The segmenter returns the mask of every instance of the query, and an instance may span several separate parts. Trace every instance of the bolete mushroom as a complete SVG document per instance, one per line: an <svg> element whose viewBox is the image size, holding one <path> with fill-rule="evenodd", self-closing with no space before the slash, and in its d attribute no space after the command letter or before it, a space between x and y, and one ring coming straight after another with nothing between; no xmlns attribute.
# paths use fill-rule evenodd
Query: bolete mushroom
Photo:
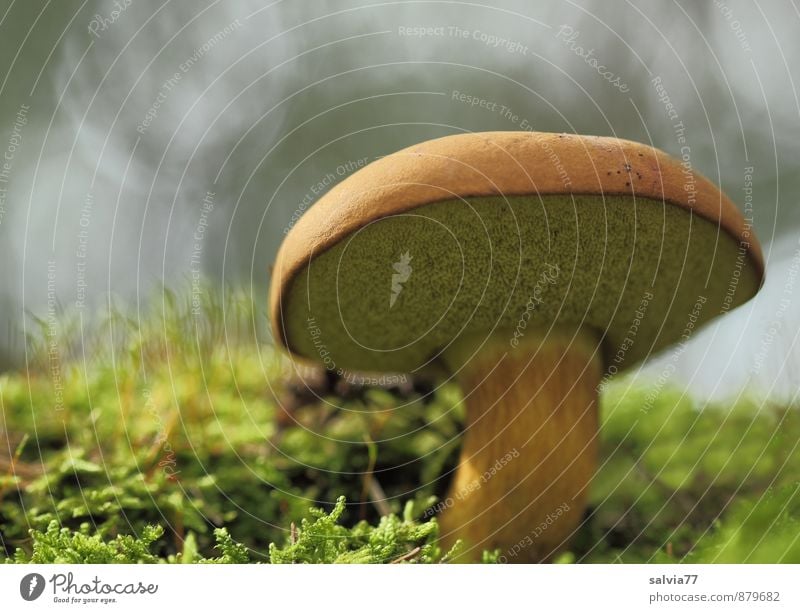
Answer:
<svg viewBox="0 0 800 613"><path fill-rule="evenodd" d="M463 560L475 560L481 550L498 548L508 561L547 561L566 542L584 517L588 486L597 466L598 392L605 378L676 342L683 342L697 327L753 297L762 282L764 260L750 225L718 187L692 171L690 159L679 161L649 146L614 138L526 132L495 132L456 135L421 143L375 161L332 188L292 227L279 251L273 273L270 308L275 339L294 355L320 362L330 369L446 374L458 380L464 396L466 422L459 462L441 518L441 538L446 546L461 537L466 543Z"/></svg>

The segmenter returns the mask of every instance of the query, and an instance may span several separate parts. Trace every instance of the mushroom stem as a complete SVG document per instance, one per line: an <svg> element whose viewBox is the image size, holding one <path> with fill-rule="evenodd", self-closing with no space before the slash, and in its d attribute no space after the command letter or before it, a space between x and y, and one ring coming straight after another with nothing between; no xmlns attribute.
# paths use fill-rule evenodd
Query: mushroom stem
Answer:
<svg viewBox="0 0 800 613"><path fill-rule="evenodd" d="M479 349L467 342L452 346L444 357L462 387L466 408L466 427L459 463L440 522L443 545L448 548L460 537L465 543L460 561L477 561L482 550L500 549L500 562L548 562L567 542L583 517L590 481L596 469L597 389L602 372L595 336L585 332L529 330L516 348L510 348L509 337L493 338Z"/></svg>

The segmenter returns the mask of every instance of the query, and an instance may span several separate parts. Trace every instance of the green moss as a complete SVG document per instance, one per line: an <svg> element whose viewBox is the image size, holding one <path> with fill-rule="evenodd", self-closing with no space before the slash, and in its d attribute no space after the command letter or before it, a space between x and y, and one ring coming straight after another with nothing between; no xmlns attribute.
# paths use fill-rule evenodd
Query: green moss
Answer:
<svg viewBox="0 0 800 613"><path fill-rule="evenodd" d="M608 364L619 370L680 339L688 326L692 330L723 311L738 305L756 293L757 277L746 254L740 254L737 242L706 220L688 214L684 209L652 200L593 196L547 196L543 197L479 198L436 203L371 223L356 234L315 258L295 279L286 303L288 339L294 350L333 369L345 368L404 372L426 367L458 334L484 338L493 333L511 339L526 309L532 314L527 325L549 329L554 323L567 328L588 327L603 335ZM736 293L728 295L732 283Z"/></svg>
<svg viewBox="0 0 800 613"><path fill-rule="evenodd" d="M76 563L103 564L158 563L247 563L249 559L246 549L240 544L234 542L225 529L215 530L216 549L222 554L218 557L206 558L198 556L196 549L196 542L192 533L188 535L184 543L183 551L162 560L152 552L154 545L164 534L164 529L160 526L145 526L138 536L120 535L112 539L105 538L99 533L92 534L89 523L82 524L77 531L59 527L58 522L52 520L45 531L32 530L31 535L33 543L32 552L29 556L24 549L18 549L13 559L15 563L53 564L72 564Z"/></svg>
<svg viewBox="0 0 800 613"><path fill-rule="evenodd" d="M300 528L290 535L288 544L282 549L273 543L270 547L270 562L279 564L292 563L381 563L405 561L416 563L438 563L449 558L453 552L443 553L437 544L438 530L436 520L429 520L421 523L417 522L414 503L407 504L402 518L392 514L382 518L376 527L362 521L351 529L338 524L345 509L345 499L341 497L329 515L320 510L312 510L314 520L303 520Z"/></svg>
<svg viewBox="0 0 800 613"><path fill-rule="evenodd" d="M458 454L463 417L459 388L448 384L427 392L409 387L390 390L352 386L317 388L300 403L291 392L290 364L267 343L248 335L254 321L263 327L263 314L243 294L233 293L219 310L204 302L204 316L198 321L188 301L172 300L164 311L160 295L137 323L112 314L82 338L92 348L85 361L62 361L64 408L57 411L46 344L29 370L0 375L0 557L18 561L299 562L432 562L449 557L435 548L435 497L444 498ZM795 538L800 520L796 489L800 479L800 410L742 401L733 406L699 404L681 390L631 386L626 380L610 383L601 400L600 469L593 482L587 520L559 562L799 561ZM113 352L102 342L111 326L122 342ZM60 348L76 340L60 335ZM208 289L208 301L223 302ZM483 560L498 560L491 551Z"/></svg>
<svg viewBox="0 0 800 613"><path fill-rule="evenodd" d="M737 501L726 518L697 545L685 561L701 563L800 563L800 482L765 493L754 501L747 500Z"/></svg>

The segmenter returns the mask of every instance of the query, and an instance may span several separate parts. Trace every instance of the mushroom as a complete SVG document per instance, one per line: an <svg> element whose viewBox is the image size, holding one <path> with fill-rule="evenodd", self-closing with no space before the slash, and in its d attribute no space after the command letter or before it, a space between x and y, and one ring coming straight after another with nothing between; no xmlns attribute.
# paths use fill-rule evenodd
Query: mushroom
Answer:
<svg viewBox="0 0 800 613"><path fill-rule="evenodd" d="M598 395L606 378L675 343L682 343L701 325L753 297L763 281L763 258L750 224L716 186L691 170L690 159L679 161L649 146L614 138L528 132L493 132L455 135L418 144L375 161L332 188L292 227L279 251L273 273L269 310L275 339L296 357L323 363L327 368L429 374L456 379L463 393L466 420L459 463L440 517L443 545L464 539L462 561L476 560L483 549L500 549L502 561L548 561L565 544L584 518L590 481L597 469Z"/></svg>

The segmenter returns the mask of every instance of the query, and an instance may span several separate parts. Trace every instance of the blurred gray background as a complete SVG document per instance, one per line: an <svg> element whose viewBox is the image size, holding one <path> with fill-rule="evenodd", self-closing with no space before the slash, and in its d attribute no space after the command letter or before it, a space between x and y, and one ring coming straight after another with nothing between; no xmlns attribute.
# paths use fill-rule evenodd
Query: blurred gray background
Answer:
<svg viewBox="0 0 800 613"><path fill-rule="evenodd" d="M728 397L747 387L772 396L794 396L800 380L800 308L793 294L800 293L800 225L798 155L800 144L800 14L794 1L613 1L552 2L356 1L90 1L0 0L0 242L2 273L3 358L6 366L24 361L23 338L33 316L45 317L57 306L89 316L113 294L134 307L151 298L154 284L187 284L201 274L221 284L250 286L265 301L269 266L286 229L311 200L350 173L350 167L426 139L464 131L532 129L616 136L647 142L679 156L675 123L683 122L693 168L721 184L737 205L745 205L748 167L752 167L753 222L768 256L768 283L757 299L696 337L685 354L654 360L642 375L652 377L674 362L674 380L689 384L696 394ZM669 118L664 92L675 110Z"/></svg>

